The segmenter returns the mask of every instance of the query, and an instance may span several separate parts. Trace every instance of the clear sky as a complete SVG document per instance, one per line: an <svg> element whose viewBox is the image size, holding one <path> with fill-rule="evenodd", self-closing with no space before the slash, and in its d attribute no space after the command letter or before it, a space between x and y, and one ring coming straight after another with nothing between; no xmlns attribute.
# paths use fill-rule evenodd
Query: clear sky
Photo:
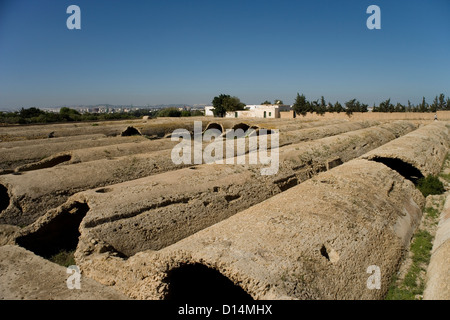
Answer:
<svg viewBox="0 0 450 320"><path fill-rule="evenodd" d="M391 98L392 102L419 103L424 95L429 103L439 92L450 96L450 0L316 0L312 1L292 0L107 0L0 0L0 109L108 103L142 105L171 104L207 104L220 93L237 96L246 104L256 104L269 100L280 99L289 104L293 103L297 92L305 94L308 100L314 100L323 95L327 101L342 103L354 98L370 105ZM381 10L381 30L369 30L366 26L368 5L377 4ZM68 5L77 4L81 10L81 30L69 30L66 25Z"/></svg>

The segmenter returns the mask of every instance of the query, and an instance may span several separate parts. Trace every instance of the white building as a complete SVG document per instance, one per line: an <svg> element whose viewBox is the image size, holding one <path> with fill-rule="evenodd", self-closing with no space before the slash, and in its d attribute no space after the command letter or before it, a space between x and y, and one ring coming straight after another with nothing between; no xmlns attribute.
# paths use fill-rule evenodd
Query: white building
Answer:
<svg viewBox="0 0 450 320"><path fill-rule="evenodd" d="M212 106L205 106L205 110L204 115L207 116L214 116L213 111L214 107Z"/></svg>
<svg viewBox="0 0 450 320"><path fill-rule="evenodd" d="M241 110L232 112L227 112L225 116L227 118L280 118L280 112L291 111L291 105L275 104L271 104L269 105L246 105L245 110ZM205 116L214 116L213 112L214 106L205 106Z"/></svg>
<svg viewBox="0 0 450 320"><path fill-rule="evenodd" d="M229 112L226 113L225 117L230 118L280 118L280 112L289 111L291 109L290 105L280 105L272 104L270 105L247 105L244 110Z"/></svg>

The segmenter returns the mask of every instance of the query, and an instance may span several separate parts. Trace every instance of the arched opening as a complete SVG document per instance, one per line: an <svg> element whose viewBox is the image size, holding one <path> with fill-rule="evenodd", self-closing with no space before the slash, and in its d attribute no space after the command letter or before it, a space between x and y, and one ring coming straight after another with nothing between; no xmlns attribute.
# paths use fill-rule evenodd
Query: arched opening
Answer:
<svg viewBox="0 0 450 320"><path fill-rule="evenodd" d="M258 135L259 127L257 126L252 126L248 129L247 134L247 136L250 137L256 136Z"/></svg>
<svg viewBox="0 0 450 320"><path fill-rule="evenodd" d="M204 132L208 130L209 129L214 129L218 130L223 133L224 130L223 129L222 125L221 125L218 123L212 122L208 124L205 129Z"/></svg>
<svg viewBox="0 0 450 320"><path fill-rule="evenodd" d="M130 126L121 133L121 136L131 136L142 135L140 131L135 128L131 126Z"/></svg>
<svg viewBox="0 0 450 320"><path fill-rule="evenodd" d="M235 125L226 133L226 138L228 139L241 138L246 136L247 135L252 134L250 133L254 130L248 131L250 128L250 126L244 123L239 123Z"/></svg>
<svg viewBox="0 0 450 320"><path fill-rule="evenodd" d="M89 206L85 203L75 202L72 206L62 212L46 224L34 232L23 236L16 239L17 244L47 259L63 251L66 252L72 252L76 249L80 235L79 230L79 225L89 210Z"/></svg>
<svg viewBox="0 0 450 320"><path fill-rule="evenodd" d="M113 189L111 188L102 188L98 189L94 192L99 193L108 193L113 191Z"/></svg>
<svg viewBox="0 0 450 320"><path fill-rule="evenodd" d="M62 163L70 161L72 159L72 155L70 154L61 154L51 157L50 157L38 162L26 165L21 166L16 169L17 172L21 172L37 170L54 167Z"/></svg>
<svg viewBox="0 0 450 320"><path fill-rule="evenodd" d="M407 179L411 181L416 185L419 179L423 177L423 174L417 168L410 164L402 160L397 158L379 157L375 157L369 160L375 161L381 163L394 170Z"/></svg>
<svg viewBox="0 0 450 320"><path fill-rule="evenodd" d="M168 289L165 298L166 300L185 301L228 301L232 300L239 301L253 301L252 297L240 287L236 285L229 279L216 270L201 264L186 264L179 267L168 272L166 280L168 284Z"/></svg>
<svg viewBox="0 0 450 320"><path fill-rule="evenodd" d="M8 207L10 203L10 199L7 188L4 186L0 184L0 213Z"/></svg>
<svg viewBox="0 0 450 320"><path fill-rule="evenodd" d="M239 123L235 125L231 128L234 130L241 129L244 131L246 131L251 127L247 124L243 123Z"/></svg>

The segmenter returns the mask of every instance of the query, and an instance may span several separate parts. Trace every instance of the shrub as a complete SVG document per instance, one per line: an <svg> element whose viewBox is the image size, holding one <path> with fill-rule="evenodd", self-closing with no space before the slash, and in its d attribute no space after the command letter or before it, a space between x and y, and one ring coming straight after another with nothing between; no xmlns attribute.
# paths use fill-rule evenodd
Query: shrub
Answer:
<svg viewBox="0 0 450 320"><path fill-rule="evenodd" d="M385 298L387 300L415 300L417 295L422 295L425 287L425 280L421 277L421 273L425 271L430 260L433 243L433 236L428 231L420 230L415 234L411 245L410 250L413 255L412 258L412 263L403 281L397 285L397 275L393 276L389 290Z"/></svg>
<svg viewBox="0 0 450 320"><path fill-rule="evenodd" d="M181 111L175 108L164 108L159 111L157 115L159 117L179 117L182 115Z"/></svg>
<svg viewBox="0 0 450 320"><path fill-rule="evenodd" d="M425 178L418 179L418 183L417 188L421 191L424 196L441 194L445 192L445 190L444 186L437 176L430 175Z"/></svg>
<svg viewBox="0 0 450 320"><path fill-rule="evenodd" d="M62 266L67 267L71 265L75 265L74 254L75 251L69 251L61 250L60 252L56 254L49 258L49 260L53 262Z"/></svg>

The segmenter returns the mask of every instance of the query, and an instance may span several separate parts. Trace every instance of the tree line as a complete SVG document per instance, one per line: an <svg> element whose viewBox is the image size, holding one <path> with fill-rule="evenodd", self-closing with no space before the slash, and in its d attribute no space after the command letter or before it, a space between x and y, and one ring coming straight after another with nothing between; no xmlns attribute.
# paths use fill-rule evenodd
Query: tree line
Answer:
<svg viewBox="0 0 450 320"><path fill-rule="evenodd" d="M74 109L63 107L58 113L46 111L33 107L29 108L22 108L18 111L8 112L0 112L0 123L7 124L37 124L46 123L69 122L92 121L120 120L142 118L144 115L153 116L151 110L137 110L127 113L81 113Z"/></svg>
<svg viewBox="0 0 450 320"><path fill-rule="evenodd" d="M412 104L408 99L408 105L402 105L400 102L395 105L391 103L390 98L382 102L377 106L373 106L373 112L433 112L445 110L450 110L450 97L446 97L442 93L434 98L433 103L429 104L426 101L425 97L422 98L422 102L417 105Z"/></svg>
<svg viewBox="0 0 450 320"><path fill-rule="evenodd" d="M197 110L190 111L186 110L181 111L175 108L166 108L159 110L151 110L143 109L135 110L125 113L81 113L74 109L66 107L61 108L58 113L45 111L34 107L29 108L22 108L21 110L12 112L0 112L0 123L7 124L37 124L46 123L69 122L94 121L124 120L129 119L138 119L144 116L149 116L149 118L164 117L177 117L202 116L204 112Z"/></svg>
<svg viewBox="0 0 450 320"><path fill-rule="evenodd" d="M198 110L180 110L176 108L171 107L169 108L165 108L160 110L156 112L156 117L184 117L199 116L203 116L205 112Z"/></svg>
<svg viewBox="0 0 450 320"><path fill-rule="evenodd" d="M330 102L326 102L323 96L319 99L312 101L308 101L305 96L305 95L297 93L297 96L293 105L292 108L296 114L305 116L308 112L311 113L316 113L322 115L327 112L336 113L344 112L348 115L350 115L354 112L368 112L368 105L360 102L356 99L353 99L347 102L343 105L338 101L333 104Z"/></svg>
<svg viewBox="0 0 450 320"><path fill-rule="evenodd" d="M322 115L326 112L335 113L345 112L348 116L355 112L368 112L368 104L361 103L356 99L352 99L344 103L344 106L339 102L332 103L330 102L326 102L323 96L319 99L312 101L308 101L304 95L297 94L297 96L293 105L292 108L296 114L305 116L308 113L316 113ZM390 98L380 103L378 106L374 104L372 108L372 112L434 112L442 110L450 110L450 97L446 97L442 93L434 98L432 105L427 103L425 97L423 97L422 102L417 105L412 104L409 100L407 106L400 103L394 104L392 103Z"/></svg>
<svg viewBox="0 0 450 320"><path fill-rule="evenodd" d="M323 96L319 99L311 101L307 100L304 94L297 93L292 109L296 114L305 116L308 113L316 113L323 116L326 112L333 113L345 112L349 116L356 112L368 112L369 108L368 104L362 103L356 99L352 99L342 104L338 101L334 103L327 102ZM435 112L439 110L450 110L450 98L441 93L439 96L436 96L432 104L428 104L424 96L421 103L417 105L412 104L410 101L405 105L398 103L394 105L390 98L380 103L378 106L374 104L372 108L372 112ZM219 117L224 117L226 113L245 109L245 104L241 102L239 98L225 94L221 94L218 96L214 97L212 103L214 116ZM283 104L282 100L276 99L273 104L278 104ZM260 104L272 104L270 101L266 100Z"/></svg>

